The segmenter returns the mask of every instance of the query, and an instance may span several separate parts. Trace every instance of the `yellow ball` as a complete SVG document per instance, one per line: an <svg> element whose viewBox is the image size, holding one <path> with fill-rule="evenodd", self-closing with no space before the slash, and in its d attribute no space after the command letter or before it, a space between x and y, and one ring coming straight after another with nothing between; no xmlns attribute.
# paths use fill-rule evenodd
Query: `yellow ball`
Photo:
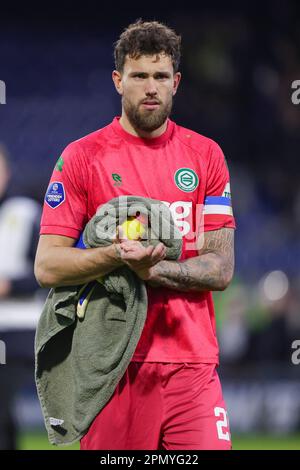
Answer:
<svg viewBox="0 0 300 470"><path fill-rule="evenodd" d="M125 221L121 226L123 230L124 236L130 240L136 240L141 239L145 232L145 226L137 219L133 217L131 217Z"/></svg>

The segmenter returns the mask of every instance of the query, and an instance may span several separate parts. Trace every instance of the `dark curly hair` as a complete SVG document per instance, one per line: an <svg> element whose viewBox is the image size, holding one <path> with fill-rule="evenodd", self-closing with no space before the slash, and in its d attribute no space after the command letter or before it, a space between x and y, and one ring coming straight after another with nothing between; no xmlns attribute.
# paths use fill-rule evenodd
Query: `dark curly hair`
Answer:
<svg viewBox="0 0 300 470"><path fill-rule="evenodd" d="M160 53L164 53L171 57L174 73L178 71L180 61L181 45L181 36L177 35L175 31L160 22L154 21L146 22L139 18L136 22L131 24L123 31L118 40L114 45L114 50L115 66L117 71L122 72L124 65L126 56L137 59L142 55L152 55Z"/></svg>

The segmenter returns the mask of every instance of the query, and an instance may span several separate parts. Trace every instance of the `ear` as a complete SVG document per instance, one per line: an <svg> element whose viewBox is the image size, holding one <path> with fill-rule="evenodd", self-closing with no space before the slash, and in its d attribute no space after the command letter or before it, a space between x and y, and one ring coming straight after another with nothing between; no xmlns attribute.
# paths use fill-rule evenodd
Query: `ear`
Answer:
<svg viewBox="0 0 300 470"><path fill-rule="evenodd" d="M121 95L123 94L122 79L121 73L116 70L115 69L112 73L112 79L114 83L116 89L119 94Z"/></svg>
<svg viewBox="0 0 300 470"><path fill-rule="evenodd" d="M176 93L181 79L181 74L180 72L176 72L174 75L173 80L173 97Z"/></svg>

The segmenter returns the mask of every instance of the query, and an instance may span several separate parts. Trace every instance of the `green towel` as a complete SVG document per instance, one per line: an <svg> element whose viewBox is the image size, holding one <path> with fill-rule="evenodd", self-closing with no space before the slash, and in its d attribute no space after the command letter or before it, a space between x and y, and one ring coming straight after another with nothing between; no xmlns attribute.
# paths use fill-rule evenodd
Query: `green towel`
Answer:
<svg viewBox="0 0 300 470"><path fill-rule="evenodd" d="M93 420L109 400L130 363L143 329L147 313L147 292L144 282L126 265L104 276L102 283L96 281L87 287L93 289L86 308L85 316L80 320L76 314L77 304L83 289L83 285L51 288L38 324L35 341L35 374L37 389L49 439L52 444L67 445L79 440L87 431ZM169 208L160 201L136 196L123 196L113 199L99 208L96 214L88 223L83 234L84 243L87 248L110 245L114 236L116 227L130 215L135 215L137 211L147 217L151 227L148 232L149 239L141 241L145 245L150 243L154 245L161 241L167 246L167 259L177 259L181 256L182 242L181 234L175 225Z"/></svg>

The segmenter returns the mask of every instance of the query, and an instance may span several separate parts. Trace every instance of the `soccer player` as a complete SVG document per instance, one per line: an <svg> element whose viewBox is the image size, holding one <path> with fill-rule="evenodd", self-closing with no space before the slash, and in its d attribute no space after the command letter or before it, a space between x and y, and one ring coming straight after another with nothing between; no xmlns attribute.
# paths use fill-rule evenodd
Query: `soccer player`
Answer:
<svg viewBox="0 0 300 470"><path fill-rule="evenodd" d="M115 45L115 69L112 74L114 85L122 100L122 114L105 127L68 145L56 165L46 194L35 266L36 277L42 286L49 287L85 283L108 273L125 264L146 282L149 303L145 326L131 362L110 400L94 420L81 442L81 449L231 449L231 442L226 409L216 368L219 362L214 311L211 291L224 290L232 280L234 261L233 243L235 223L232 215L228 169L221 149L214 141L195 132L178 125L169 118L173 100L180 82L179 62L181 37L163 23L138 21L126 28ZM111 246L84 250L73 247L80 234L99 206L115 197L130 194L159 199L168 205L183 236L183 252L179 261L165 261L165 247L160 242L155 249L146 248L138 241L127 240L121 232ZM190 234L203 225L203 244L192 244Z"/></svg>

